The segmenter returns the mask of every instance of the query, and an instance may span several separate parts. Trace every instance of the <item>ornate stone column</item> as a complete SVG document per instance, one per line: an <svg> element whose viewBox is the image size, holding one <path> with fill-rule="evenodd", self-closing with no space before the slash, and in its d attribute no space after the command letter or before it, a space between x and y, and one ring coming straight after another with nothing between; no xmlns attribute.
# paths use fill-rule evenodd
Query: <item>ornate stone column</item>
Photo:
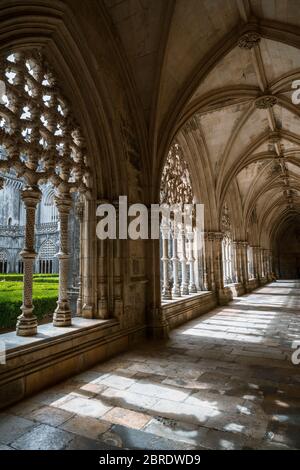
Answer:
<svg viewBox="0 0 300 470"><path fill-rule="evenodd" d="M162 298L166 300L170 300L172 298L170 286L169 273L169 247L170 231L170 227L168 222L163 216L161 225L162 241L162 258L161 258L163 266L163 279L162 294Z"/></svg>
<svg viewBox="0 0 300 470"><path fill-rule="evenodd" d="M68 274L69 264L68 241L68 226L69 214L72 204L72 198L68 193L55 197L55 200L59 215L60 235L60 243L59 252L57 256L59 261L59 294L57 303L57 307L54 313L53 320L53 325L58 327L63 326L71 326L71 311L69 303L67 290L68 288Z"/></svg>
<svg viewBox="0 0 300 470"><path fill-rule="evenodd" d="M36 253L34 249L34 238L35 224L36 208L41 198L41 192L38 186L26 186L22 192L21 196L25 206L26 215L25 236L25 246L21 253L21 255L23 262L23 301L21 309L23 313L17 318L16 334L20 336L31 336L37 334L37 319L33 314L32 292L33 278L33 268L36 256Z"/></svg>
<svg viewBox="0 0 300 470"><path fill-rule="evenodd" d="M189 231L187 235L188 241L188 254L189 272L190 274L189 279L189 283L188 290L189 288L189 293L196 293L197 291L195 283L195 279L194 262L195 261L194 256L193 250L194 246L194 235L193 231Z"/></svg>
<svg viewBox="0 0 300 470"><path fill-rule="evenodd" d="M173 277L173 281L172 296L175 297L180 297L181 295L179 282L178 271L179 258L178 257L178 228L174 226L177 224L174 224L173 236L172 243L173 251L172 255Z"/></svg>
<svg viewBox="0 0 300 470"><path fill-rule="evenodd" d="M186 240L184 227L181 231L181 239L180 237L181 243L181 256L180 260L181 266L181 273L182 277L181 282L181 295L188 295L189 293L188 285L187 280L187 274L186 267L187 263L186 252Z"/></svg>

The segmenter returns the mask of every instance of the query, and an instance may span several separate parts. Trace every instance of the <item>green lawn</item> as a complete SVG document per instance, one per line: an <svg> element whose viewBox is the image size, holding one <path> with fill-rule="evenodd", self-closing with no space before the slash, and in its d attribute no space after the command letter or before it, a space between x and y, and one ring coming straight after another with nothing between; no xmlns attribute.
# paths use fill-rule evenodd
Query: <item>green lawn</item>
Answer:
<svg viewBox="0 0 300 470"><path fill-rule="evenodd" d="M0 328L5 329L14 328L16 324L17 318L21 313L20 308L22 304L23 275L14 274L0 275L0 276ZM49 275L43 274L41 275L34 275L33 294L34 313L37 317L39 321L49 314L53 313L56 307L56 303L58 294L58 275Z"/></svg>

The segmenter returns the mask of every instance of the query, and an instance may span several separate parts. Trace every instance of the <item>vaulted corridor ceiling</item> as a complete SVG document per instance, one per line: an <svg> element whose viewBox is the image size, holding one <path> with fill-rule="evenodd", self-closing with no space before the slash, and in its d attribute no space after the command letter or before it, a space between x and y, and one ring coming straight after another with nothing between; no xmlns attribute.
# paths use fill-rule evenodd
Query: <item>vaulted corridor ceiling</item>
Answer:
<svg viewBox="0 0 300 470"><path fill-rule="evenodd" d="M277 229L294 219L299 212L299 147L298 122L300 111L292 102L292 82L300 71L299 4L297 0L274 2L255 0L166 1L162 2L144 1L123 1L105 0L107 10L121 39L123 47L129 61L143 107L148 129L158 138L152 149L163 149L188 121L193 135L184 138L188 147L197 146L198 158L205 160L204 166L209 167L210 179L214 186L216 207L222 204L229 191L234 192L240 200L240 206L246 221L245 231L249 230L249 224L257 224L260 238L268 243L275 241Z"/></svg>

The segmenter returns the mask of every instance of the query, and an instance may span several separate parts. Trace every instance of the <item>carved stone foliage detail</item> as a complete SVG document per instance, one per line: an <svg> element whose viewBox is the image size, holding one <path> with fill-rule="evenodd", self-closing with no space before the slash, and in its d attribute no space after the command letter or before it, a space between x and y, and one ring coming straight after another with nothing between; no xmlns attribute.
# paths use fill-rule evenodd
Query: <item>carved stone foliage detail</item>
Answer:
<svg viewBox="0 0 300 470"><path fill-rule="evenodd" d="M277 103L277 99L276 96L272 95L265 95L261 96L255 100L255 104L256 108L261 109L265 109L272 108Z"/></svg>
<svg viewBox="0 0 300 470"><path fill-rule="evenodd" d="M249 49L249 50L258 45L261 39L261 37L257 32L253 31L249 32L248 32L241 36L238 42L238 45L240 48Z"/></svg>
<svg viewBox="0 0 300 470"><path fill-rule="evenodd" d="M0 161L0 171L15 170L18 177L24 179L27 185L35 185L50 182L62 193L73 191L86 192L87 186L88 171L86 160L85 143L78 125L71 113L67 102L57 85L55 77L40 49L12 52L3 57L0 61L0 79L5 85L0 102L0 144L3 150Z"/></svg>
<svg viewBox="0 0 300 470"><path fill-rule="evenodd" d="M187 163L184 158L182 150L178 143L173 143L170 149L165 164L162 175L160 191L160 202L170 204L193 204L193 193L189 169Z"/></svg>

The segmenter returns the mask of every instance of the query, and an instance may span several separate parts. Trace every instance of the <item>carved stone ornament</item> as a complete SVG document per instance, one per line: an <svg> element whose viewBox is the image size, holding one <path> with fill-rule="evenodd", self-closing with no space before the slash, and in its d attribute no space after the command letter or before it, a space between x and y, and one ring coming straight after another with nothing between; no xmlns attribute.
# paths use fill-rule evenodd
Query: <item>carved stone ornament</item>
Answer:
<svg viewBox="0 0 300 470"><path fill-rule="evenodd" d="M249 50L258 45L261 40L261 38L260 34L254 31L250 31L252 32L248 32L242 35L238 41L238 45L240 48L249 49Z"/></svg>
<svg viewBox="0 0 300 470"><path fill-rule="evenodd" d="M50 182L62 193L77 191L84 193L87 189L88 170L86 165L85 144L78 125L71 113L67 102L57 85L56 80L40 49L13 51L0 58L0 78L2 85L2 95L0 101L0 145L3 150L0 162L0 171L14 170L19 178L29 185L35 185Z"/></svg>
<svg viewBox="0 0 300 470"><path fill-rule="evenodd" d="M255 104L256 108L261 109L265 109L272 108L277 102L277 97L273 95L264 95L259 97L255 100Z"/></svg>

